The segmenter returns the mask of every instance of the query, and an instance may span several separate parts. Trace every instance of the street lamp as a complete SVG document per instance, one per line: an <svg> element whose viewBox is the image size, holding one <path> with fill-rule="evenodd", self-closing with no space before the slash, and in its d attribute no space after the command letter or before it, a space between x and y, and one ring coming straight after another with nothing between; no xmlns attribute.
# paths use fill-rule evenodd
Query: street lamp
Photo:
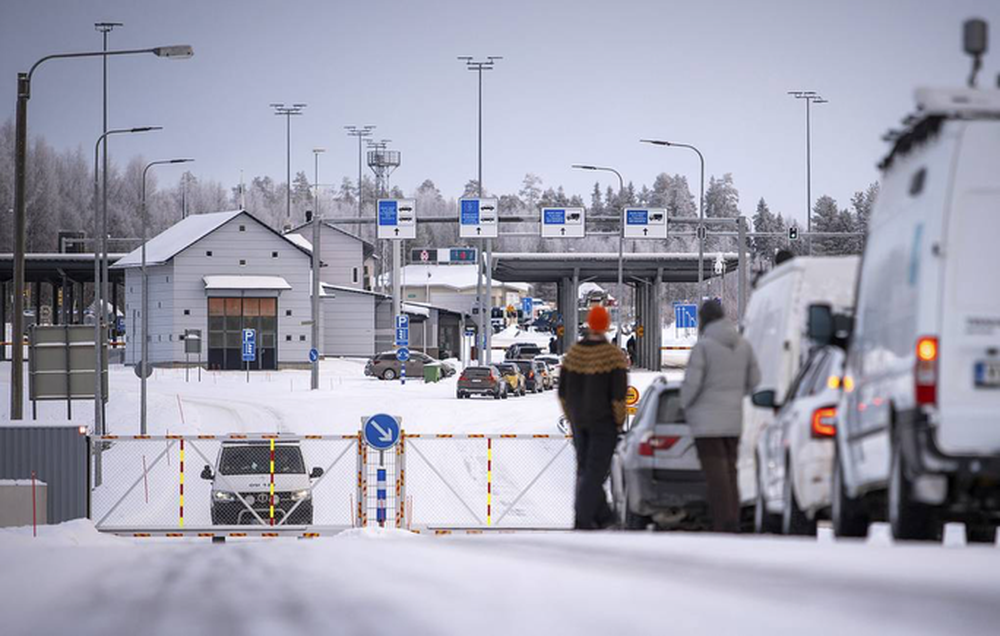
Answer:
<svg viewBox="0 0 1000 636"><path fill-rule="evenodd" d="M301 115L303 110L307 105L303 103L298 103L287 106L282 103L273 103L269 105L275 110L274 115L286 116L286 179L287 183L286 194L286 218L290 219L291 180L290 171L290 122L291 116Z"/></svg>
<svg viewBox="0 0 1000 636"><path fill-rule="evenodd" d="M106 197L105 195L103 211L98 209L99 191L99 161L102 144L105 149L104 156L107 157L106 146L107 139L110 135L139 133L160 130L159 125L124 129L114 129L106 132L99 137L95 145L94 166L94 281L94 295L95 343L97 343L95 359L95 434L107 434L104 418L103 373L104 339L107 327L107 311L104 299L107 295L107 290L99 291L102 286L102 278L106 282L107 272L102 261L104 260L101 246L105 241L107 234Z"/></svg>
<svg viewBox="0 0 1000 636"><path fill-rule="evenodd" d="M620 224L619 231L619 249L617 290L619 297L618 317L616 335L616 343L620 349L622 345L622 321L623 305L625 296L623 278L623 257L624 235L624 211L622 210L619 215ZM618 178L620 186L619 191L619 199L623 199L624 193L624 183L622 175L614 168L580 164L574 164L571 168L592 171L602 171L614 173Z"/></svg>
<svg viewBox="0 0 1000 636"><path fill-rule="evenodd" d="M31 93L31 81L34 71L47 60L118 55L127 55L151 53L159 57L180 59L193 56L193 48L187 45L178 45L143 49L54 54L43 57L33 64L27 73L19 73L17 79L17 98L15 127L14 232L14 276L13 327L14 337L19 344L23 336L24 258L26 246L25 193L27 128L27 108ZM14 346L12 362L10 419L15 420L23 419L23 347Z"/></svg>
<svg viewBox="0 0 1000 636"><path fill-rule="evenodd" d="M326 150L319 148L314 148L314 192L312 226L312 243L311 264L312 270L311 343L311 349L317 353L315 360L311 360L311 390L317 390L319 386L319 353L320 295L321 240L320 214L318 192L319 183L318 176L318 156Z"/></svg>
<svg viewBox="0 0 1000 636"><path fill-rule="evenodd" d="M362 216L362 145L363 139L372 135L376 125L366 125L359 127L351 125L344 126L348 136L355 136L358 140L358 219L360 220Z"/></svg>
<svg viewBox="0 0 1000 636"><path fill-rule="evenodd" d="M149 311L148 280L146 258L146 249L148 238L148 209L146 199L146 179L148 171L153 167L159 165L190 163L195 159L185 158L180 159L162 160L147 163L142 172L141 205L142 231L141 259L142 323L142 336L140 365L141 393L141 407L140 434L147 435L147 378L149 370L148 352L149 334Z"/></svg>
<svg viewBox="0 0 1000 636"><path fill-rule="evenodd" d="M792 96L805 102L806 124L806 174L807 196L807 249L810 256L812 252L811 224L812 210L811 185L811 129L810 108L811 104L823 104L829 102L815 91L788 91L787 94Z"/></svg>
<svg viewBox="0 0 1000 636"><path fill-rule="evenodd" d="M484 348L485 357L480 358L489 364L491 357L492 323L492 239L486 239L486 257L483 261L483 250L480 248L479 261L477 272L477 297L479 301L479 309L481 330L480 337L485 336ZM476 72L478 76L478 162L477 181L479 198L483 198L482 157L482 72L493 70L496 61L503 60L503 56L488 56L483 60L477 60L470 56L460 56L456 59L465 62L467 70ZM481 292L484 264L486 271L486 301L484 304ZM486 316L486 310L490 310L490 315Z"/></svg>
<svg viewBox="0 0 1000 636"><path fill-rule="evenodd" d="M699 219L701 222L698 229L699 250L698 267L698 290L700 297L699 302L704 299L706 292L704 284L704 277L703 266L705 239L707 233L704 226L705 211L704 206L704 195L705 189L704 185L705 163L703 155L695 146L688 144L659 140L641 139L640 143L647 143L660 146L684 148L692 150L698 155L700 162L700 188L699 211Z"/></svg>

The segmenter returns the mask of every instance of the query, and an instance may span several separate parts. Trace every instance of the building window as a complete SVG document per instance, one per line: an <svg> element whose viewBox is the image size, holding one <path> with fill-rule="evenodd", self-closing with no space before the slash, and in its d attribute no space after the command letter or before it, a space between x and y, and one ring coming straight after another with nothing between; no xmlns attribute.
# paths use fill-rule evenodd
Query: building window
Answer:
<svg viewBox="0 0 1000 636"><path fill-rule="evenodd" d="M278 258L279 254L277 251L273 251L271 255L273 259L274 258Z"/></svg>
<svg viewBox="0 0 1000 636"><path fill-rule="evenodd" d="M239 231L241 232L245 232L246 230L246 226L244 225L239 225Z"/></svg>
<svg viewBox="0 0 1000 636"><path fill-rule="evenodd" d="M285 340L289 342L293 341L292 340L292 336L287 334ZM96 379L95 382L96 384Z"/></svg>
<svg viewBox="0 0 1000 636"><path fill-rule="evenodd" d="M129 289L129 293L133 293L133 289L130 285ZM96 384L96 379L95 382Z"/></svg>
<svg viewBox="0 0 1000 636"><path fill-rule="evenodd" d="M245 267L247 262L245 259L241 259L239 260L239 264L241 267Z"/></svg>
<svg viewBox="0 0 1000 636"><path fill-rule="evenodd" d="M358 283L358 269L359 268L355 267L352 270L352 275L353 283L356 284Z"/></svg>
<svg viewBox="0 0 1000 636"><path fill-rule="evenodd" d="M180 341L184 341L185 340L185 336L184 334L180 334L179 333L178 338Z"/></svg>
<svg viewBox="0 0 1000 636"><path fill-rule="evenodd" d="M166 277L166 283L169 283L170 282L170 278L168 274Z"/></svg>
<svg viewBox="0 0 1000 636"><path fill-rule="evenodd" d="M207 258L208 257L212 257L213 256L213 252L210 250L206 250L205 254Z"/></svg>
<svg viewBox="0 0 1000 636"><path fill-rule="evenodd" d="M173 340L172 336L174 335L169 333L168 338L171 343Z"/></svg>
<svg viewBox="0 0 1000 636"><path fill-rule="evenodd" d="M286 316L292 316L292 310L288 309L286 309ZM96 383L96 380L95 381Z"/></svg>
<svg viewBox="0 0 1000 636"><path fill-rule="evenodd" d="M158 301L157 304L157 308L160 309L162 308L162 305L161 301ZM95 381L96 383L96 380Z"/></svg>
<svg viewBox="0 0 1000 636"><path fill-rule="evenodd" d="M304 335L300 335L299 338L299 340L303 342L306 340L306 336Z"/></svg>
<svg viewBox="0 0 1000 636"><path fill-rule="evenodd" d="M184 309L183 311L183 315L188 316L190 315L190 310L188 309ZM96 384L96 380L95 378L95 382Z"/></svg>

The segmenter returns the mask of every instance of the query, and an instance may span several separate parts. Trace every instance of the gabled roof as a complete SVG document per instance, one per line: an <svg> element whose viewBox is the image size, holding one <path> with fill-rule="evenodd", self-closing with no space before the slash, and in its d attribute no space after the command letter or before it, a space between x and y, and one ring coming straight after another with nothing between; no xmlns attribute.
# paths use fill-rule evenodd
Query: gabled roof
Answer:
<svg viewBox="0 0 1000 636"><path fill-rule="evenodd" d="M324 220L322 222L324 226L362 243L363 249L363 258L366 259L372 256L375 251L375 246L366 240L328 221ZM306 222L285 231L285 234L298 233L305 239L306 233L300 231L306 228L311 228L311 222Z"/></svg>
<svg viewBox="0 0 1000 636"><path fill-rule="evenodd" d="M289 240L272 228L244 210L192 215L175 224L148 241L146 245L146 261L149 266L165 264L178 254L238 216L244 215L285 240ZM141 266L141 247L134 250L113 264L112 268L125 268ZM310 254L301 245L288 241L305 254Z"/></svg>

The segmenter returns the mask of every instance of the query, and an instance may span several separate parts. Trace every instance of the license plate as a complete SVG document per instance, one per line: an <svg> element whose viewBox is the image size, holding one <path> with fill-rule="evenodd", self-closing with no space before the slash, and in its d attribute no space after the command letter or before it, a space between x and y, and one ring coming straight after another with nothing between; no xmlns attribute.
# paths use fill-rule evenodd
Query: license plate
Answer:
<svg viewBox="0 0 1000 636"><path fill-rule="evenodd" d="M1000 361L981 361L976 363L975 368L975 386L983 388L1000 388Z"/></svg>
<svg viewBox="0 0 1000 636"><path fill-rule="evenodd" d="M482 380L480 379L473 379L472 382L473 383L477 384L482 383Z"/></svg>

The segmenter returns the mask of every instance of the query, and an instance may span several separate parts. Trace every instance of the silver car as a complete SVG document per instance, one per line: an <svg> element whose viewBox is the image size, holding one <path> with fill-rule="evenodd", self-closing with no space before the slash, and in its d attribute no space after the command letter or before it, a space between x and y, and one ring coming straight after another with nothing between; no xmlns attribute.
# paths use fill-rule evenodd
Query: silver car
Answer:
<svg viewBox="0 0 1000 636"><path fill-rule="evenodd" d="M613 500L623 527L627 529L643 529L654 523L659 527L671 529L700 529L706 527L708 519L706 485L689 426L685 421L680 402L680 384L659 377L648 389L639 404L632 425L619 442L612 461L611 476Z"/></svg>

